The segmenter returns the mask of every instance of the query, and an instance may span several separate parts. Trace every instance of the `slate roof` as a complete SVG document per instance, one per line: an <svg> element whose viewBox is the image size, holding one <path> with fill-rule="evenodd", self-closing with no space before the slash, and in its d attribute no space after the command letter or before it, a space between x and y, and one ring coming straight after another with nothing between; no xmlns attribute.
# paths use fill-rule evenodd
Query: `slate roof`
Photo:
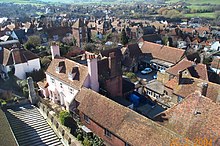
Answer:
<svg viewBox="0 0 220 146"><path fill-rule="evenodd" d="M199 92L195 92L186 97L183 102L163 112L156 117L155 116L155 121L164 126L175 132L184 136L193 141L195 141L195 139L206 139L210 140L211 139L214 143L216 139L220 137L220 125L216 123L220 123L220 105L213 102L213 101L206 97L200 95Z"/></svg>
<svg viewBox="0 0 220 146"><path fill-rule="evenodd" d="M63 82L64 82L75 89L80 89L83 85L88 75L88 67L80 64L71 60L63 58L56 58L52 60L46 72L46 74L48 74ZM78 73L77 73L75 78L72 80L71 81L68 77L68 75L71 71L72 73L73 67L78 67ZM62 68L60 73L56 72L56 68L58 67L60 63L65 65Z"/></svg>
<svg viewBox="0 0 220 146"><path fill-rule="evenodd" d="M145 35L140 38L144 40L142 41L147 41L155 43L157 41L162 41L161 36L157 34L148 34L150 35Z"/></svg>
<svg viewBox="0 0 220 146"><path fill-rule="evenodd" d="M89 117L89 118L110 131L115 135L119 137L124 141L125 141L131 145L138 146L144 146L148 145L151 146L169 145L173 138L181 139L181 136L169 130L147 118L109 99L89 89L84 88L79 92L84 92L79 95L83 96L83 97L78 108L79 110Z"/></svg>
<svg viewBox="0 0 220 146"><path fill-rule="evenodd" d="M9 49L4 49L1 51L0 52L0 64L2 64L6 66L9 65L24 63L30 60L36 59L39 57L33 53L32 52L25 49L19 48L15 48L17 49L7 50Z"/></svg>
<svg viewBox="0 0 220 146"><path fill-rule="evenodd" d="M153 57L154 58L158 59L175 64L179 62L184 56L185 52L185 50L180 49L176 48L163 45L158 44L145 41L144 42L144 43L142 47L141 48L142 53L151 53Z"/></svg>

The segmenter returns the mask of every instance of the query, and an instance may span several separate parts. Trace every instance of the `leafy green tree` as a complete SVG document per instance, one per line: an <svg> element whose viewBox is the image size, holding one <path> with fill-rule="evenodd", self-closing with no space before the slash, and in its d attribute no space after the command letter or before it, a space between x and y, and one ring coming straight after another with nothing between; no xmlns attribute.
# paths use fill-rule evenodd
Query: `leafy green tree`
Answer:
<svg viewBox="0 0 220 146"><path fill-rule="evenodd" d="M121 33L121 42L124 46L125 45L128 43L128 38L126 34L125 29L123 29Z"/></svg>
<svg viewBox="0 0 220 146"><path fill-rule="evenodd" d="M70 113L67 111L62 111L59 113L59 117L61 124L63 124L64 125L67 118L70 117Z"/></svg>
<svg viewBox="0 0 220 146"><path fill-rule="evenodd" d="M24 46L25 46L25 48L29 50L33 48L35 48L41 44L41 38L39 36L35 35L29 37L27 42L26 42Z"/></svg>

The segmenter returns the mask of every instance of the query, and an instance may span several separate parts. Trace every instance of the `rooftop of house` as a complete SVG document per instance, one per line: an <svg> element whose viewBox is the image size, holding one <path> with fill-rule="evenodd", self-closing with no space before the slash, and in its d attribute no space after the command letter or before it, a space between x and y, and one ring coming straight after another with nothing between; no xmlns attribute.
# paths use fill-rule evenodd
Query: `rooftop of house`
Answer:
<svg viewBox="0 0 220 146"><path fill-rule="evenodd" d="M144 41L144 43L142 47L141 48L142 53L146 54L147 53L151 53L153 57L154 58L158 59L175 64L179 62L184 56L185 52L185 50L180 49L172 47L167 46L154 43L150 42Z"/></svg>
<svg viewBox="0 0 220 146"><path fill-rule="evenodd" d="M220 126L215 123L220 123L220 105L213 102L213 101L206 97L200 95L199 91L195 91L197 92L191 94L184 99L184 101L177 105L161 113L157 116L155 117L155 121L179 134L184 136L191 140L194 140L199 138L204 139L212 140L214 143L216 139L220 137Z"/></svg>
<svg viewBox="0 0 220 146"><path fill-rule="evenodd" d="M214 57L212 62L211 65L212 68L220 69L220 57Z"/></svg>
<svg viewBox="0 0 220 146"><path fill-rule="evenodd" d="M142 53L137 43L133 44L129 44L127 47L127 48L129 52L129 56L130 58L139 57L141 54Z"/></svg>
<svg viewBox="0 0 220 146"><path fill-rule="evenodd" d="M160 82L156 80L154 80L150 81L150 82L146 84L146 88L150 89L151 90L160 94L163 94L164 92L164 85Z"/></svg>
<svg viewBox="0 0 220 146"><path fill-rule="evenodd" d="M206 65L202 64L201 63L197 64L195 62L187 60L188 59L184 59L182 60L178 63L172 67L166 70L167 73L177 76L179 71L182 71L188 69L188 70L191 75L191 76L202 79L208 81L208 75Z"/></svg>
<svg viewBox="0 0 220 146"><path fill-rule="evenodd" d="M64 82L69 85L75 89L80 89L83 85L85 81L87 76L88 76L88 67L80 64L68 59L64 58L56 58L52 60L46 72L46 74L48 74L54 77L59 80ZM70 79L69 75L73 73L74 71L75 75L72 79ZM57 72L57 67L61 67L59 72Z"/></svg>
<svg viewBox="0 0 220 146"><path fill-rule="evenodd" d="M82 89L75 99L81 101L78 109L85 114L91 119L97 123L101 126L107 129L125 141L132 145L169 145L174 137L179 139L184 138L174 132L163 127L149 119L144 117L130 109L123 106L97 93L89 89L83 88Z"/></svg>
<svg viewBox="0 0 220 146"><path fill-rule="evenodd" d="M0 64L2 64L6 66L9 65L24 63L30 60L36 59L39 58L39 57L30 51L22 48L17 48L9 50L4 48L5 49L0 50Z"/></svg>
<svg viewBox="0 0 220 146"><path fill-rule="evenodd" d="M161 36L158 34L148 34L150 35L145 35L140 38L141 39L143 39L143 41L147 41L151 42L162 41Z"/></svg>
<svg viewBox="0 0 220 146"><path fill-rule="evenodd" d="M177 78L174 78L166 83L165 82L165 86L170 88L173 89L173 93L177 95L182 97L186 97L190 94L197 90L200 90L199 84L203 83L207 83L208 86L207 87L206 96L214 102L219 102L220 94L220 85L207 81L202 80L197 78L186 76L185 76L181 79L179 84Z"/></svg>
<svg viewBox="0 0 220 146"><path fill-rule="evenodd" d="M72 33L71 28L72 27L50 27L52 28L48 28L44 30L47 34L49 38L51 38L56 35L58 35L60 37L65 37L67 33Z"/></svg>
<svg viewBox="0 0 220 146"><path fill-rule="evenodd" d="M78 19L73 25L72 27L74 28L78 28L86 26L85 25L83 19Z"/></svg>
<svg viewBox="0 0 220 146"><path fill-rule="evenodd" d="M12 146L16 146L18 145L13 134L7 119L4 113L0 107L0 130L1 128L0 133L0 145L4 146L8 145Z"/></svg>

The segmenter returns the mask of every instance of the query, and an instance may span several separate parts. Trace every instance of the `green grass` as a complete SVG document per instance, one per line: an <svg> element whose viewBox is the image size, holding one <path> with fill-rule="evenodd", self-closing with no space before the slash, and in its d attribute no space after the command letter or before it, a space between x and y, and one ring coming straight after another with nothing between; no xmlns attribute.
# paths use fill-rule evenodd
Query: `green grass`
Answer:
<svg viewBox="0 0 220 146"><path fill-rule="evenodd" d="M211 12L213 13L197 13L189 14L185 14L184 16L189 18L196 17L209 18L210 18L214 19L215 17L215 13Z"/></svg>
<svg viewBox="0 0 220 146"><path fill-rule="evenodd" d="M0 3L8 3L21 4L28 4L40 6L45 5L43 3L37 0L0 0Z"/></svg>
<svg viewBox="0 0 220 146"><path fill-rule="evenodd" d="M169 0L165 2L168 3L172 3L181 2L185 2L193 5L202 4L209 4L207 3L212 4L219 4L220 6L220 0L181 0L183 1L179 0Z"/></svg>

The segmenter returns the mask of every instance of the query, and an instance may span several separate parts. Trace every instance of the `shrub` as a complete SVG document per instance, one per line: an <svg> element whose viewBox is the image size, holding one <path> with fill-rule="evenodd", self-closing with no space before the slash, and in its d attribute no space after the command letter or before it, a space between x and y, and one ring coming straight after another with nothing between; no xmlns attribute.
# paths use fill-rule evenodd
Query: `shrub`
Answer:
<svg viewBox="0 0 220 146"><path fill-rule="evenodd" d="M92 144L88 138L86 137L83 141L83 145L86 146L91 146Z"/></svg>
<svg viewBox="0 0 220 146"><path fill-rule="evenodd" d="M51 60L48 56L44 56L44 57L40 59L41 63L43 69L46 70L49 65L51 61Z"/></svg>
<svg viewBox="0 0 220 146"><path fill-rule="evenodd" d="M23 95L26 97L28 97L29 93L28 87L23 87L22 92L23 90Z"/></svg>
<svg viewBox="0 0 220 146"><path fill-rule="evenodd" d="M70 117L70 113L67 111L61 111L59 114L59 118L62 125L65 125L63 124L67 121L65 120Z"/></svg>
<svg viewBox="0 0 220 146"><path fill-rule="evenodd" d="M77 136L77 140L80 141L84 140L83 139L83 137L81 133L80 132Z"/></svg>
<svg viewBox="0 0 220 146"><path fill-rule="evenodd" d="M40 69L38 70L33 70L32 72L26 73L27 78L28 77L32 77L33 81L37 82L43 80L46 76L43 70L44 69Z"/></svg>

